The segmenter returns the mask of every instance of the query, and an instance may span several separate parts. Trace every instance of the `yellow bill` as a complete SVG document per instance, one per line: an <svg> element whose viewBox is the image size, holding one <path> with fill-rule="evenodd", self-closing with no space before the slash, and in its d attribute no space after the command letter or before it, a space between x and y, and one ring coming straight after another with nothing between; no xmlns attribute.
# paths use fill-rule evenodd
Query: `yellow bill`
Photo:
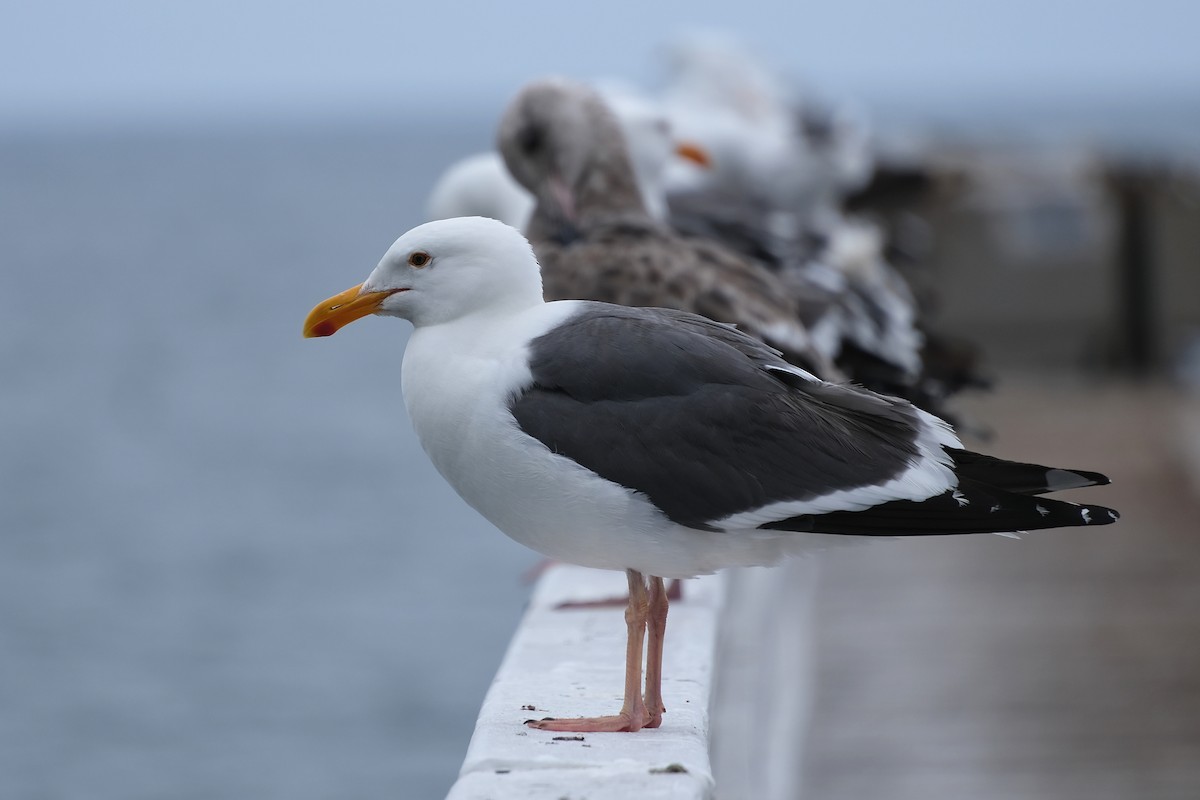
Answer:
<svg viewBox="0 0 1200 800"><path fill-rule="evenodd" d="M346 325L362 317L376 313L384 299L398 290L361 293L361 285L357 285L320 303L308 314L303 327L303 337L308 338L330 336Z"/></svg>

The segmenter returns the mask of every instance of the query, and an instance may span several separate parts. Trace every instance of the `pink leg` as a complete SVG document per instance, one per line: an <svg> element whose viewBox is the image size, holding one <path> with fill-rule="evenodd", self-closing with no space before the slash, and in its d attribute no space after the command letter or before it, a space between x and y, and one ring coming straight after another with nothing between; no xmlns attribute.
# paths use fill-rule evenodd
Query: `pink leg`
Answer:
<svg viewBox="0 0 1200 800"><path fill-rule="evenodd" d="M641 688L643 644L646 633L649 599L645 578L638 571L628 570L629 599L625 614L628 635L627 644L624 703L619 713L615 715L590 718L549 718L541 720L530 720L525 723L536 729L566 732L603 732L636 731L654 721L644 704Z"/></svg>
<svg viewBox="0 0 1200 800"><path fill-rule="evenodd" d="M669 592L664 586L662 578L652 576L649 581L649 599L647 625L647 653L644 703L651 718L646 727L659 727L665 710L661 692L662 660L665 631L669 602Z"/></svg>

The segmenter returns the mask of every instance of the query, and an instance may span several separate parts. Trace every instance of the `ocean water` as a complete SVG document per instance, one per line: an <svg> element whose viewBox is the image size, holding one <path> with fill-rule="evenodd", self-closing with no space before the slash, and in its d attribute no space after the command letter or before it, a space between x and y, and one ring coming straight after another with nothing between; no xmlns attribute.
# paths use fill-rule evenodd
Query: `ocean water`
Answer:
<svg viewBox="0 0 1200 800"><path fill-rule="evenodd" d="M457 773L481 699L529 593L519 575L537 560L466 507L430 468L409 427L400 396L399 369L407 324L369 318L326 340L302 340L299 325L314 303L365 278L394 237L421 220L422 201L437 172L454 157L486 146L491 132L482 119L478 125L385 124L22 136L0 138L0 303L4 332L0 344L0 797L33 799L434 798L443 796Z"/></svg>

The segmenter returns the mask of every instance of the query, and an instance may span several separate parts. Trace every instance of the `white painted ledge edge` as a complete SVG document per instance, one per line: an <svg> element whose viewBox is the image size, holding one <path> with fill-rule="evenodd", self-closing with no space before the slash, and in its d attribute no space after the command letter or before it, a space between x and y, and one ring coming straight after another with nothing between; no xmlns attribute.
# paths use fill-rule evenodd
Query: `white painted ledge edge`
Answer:
<svg viewBox="0 0 1200 800"><path fill-rule="evenodd" d="M663 693L667 710L662 727L631 734L565 734L532 730L522 724L526 719L550 716L588 716L614 713L622 702L625 643L624 606L584 609L557 609L558 603L624 596L627 587L622 573L556 565L543 575L484 701L459 777L447 800L555 799L584 792L591 800L638 798L682 800L702 800L713 797L714 780L709 755L709 714L718 630L726 582L721 575L686 581L683 599L671 605L665 639Z"/></svg>

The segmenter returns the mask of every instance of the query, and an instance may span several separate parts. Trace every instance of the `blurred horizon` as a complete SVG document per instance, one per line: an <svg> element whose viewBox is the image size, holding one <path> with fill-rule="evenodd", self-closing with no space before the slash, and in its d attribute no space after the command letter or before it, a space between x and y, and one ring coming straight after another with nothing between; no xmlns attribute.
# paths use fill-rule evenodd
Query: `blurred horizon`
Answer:
<svg viewBox="0 0 1200 800"><path fill-rule="evenodd" d="M1187 149L1200 116L1200 65L1188 39L1200 20L1200 6L1167 0L1089 4L1025 0L965 8L951 0L923 0L898 6L877 3L805 4L784 10L763 2L640 5L620 2L568 8L540 0L514 8L452 4L412 7L374 0L346 4L253 2L163 6L148 0L127 0L114 8L70 0L15 6L0 42L0 134L21 136L73 132L270 129L275 127L494 119L520 84L545 74L623 81L653 92L665 76L668 48L686 35L718 36L739 44L804 97L860 106L881 128L917 126L974 133L998 127L1002 133L1060 136L1158 150Z"/></svg>

